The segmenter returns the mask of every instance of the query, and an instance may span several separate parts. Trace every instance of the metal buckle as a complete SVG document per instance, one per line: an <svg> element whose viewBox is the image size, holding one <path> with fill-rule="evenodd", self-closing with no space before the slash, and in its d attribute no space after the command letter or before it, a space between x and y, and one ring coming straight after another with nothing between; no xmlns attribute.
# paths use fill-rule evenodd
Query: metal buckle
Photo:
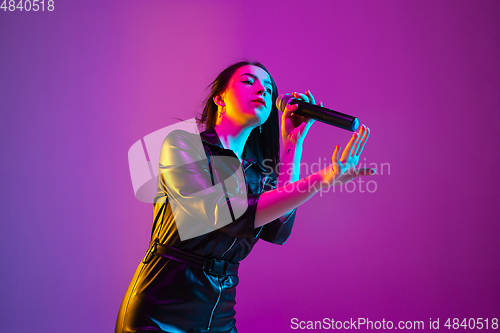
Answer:
<svg viewBox="0 0 500 333"><path fill-rule="evenodd" d="M228 263L225 261L221 259L210 259L205 261L204 268L203 268L206 272L210 274L214 274L219 276L223 276L227 274Z"/></svg>
<svg viewBox="0 0 500 333"><path fill-rule="evenodd" d="M159 239L157 237L154 241L154 242L149 248L147 252L145 258L144 256L143 263L145 264L149 263L153 257L156 253L157 245L159 243Z"/></svg>

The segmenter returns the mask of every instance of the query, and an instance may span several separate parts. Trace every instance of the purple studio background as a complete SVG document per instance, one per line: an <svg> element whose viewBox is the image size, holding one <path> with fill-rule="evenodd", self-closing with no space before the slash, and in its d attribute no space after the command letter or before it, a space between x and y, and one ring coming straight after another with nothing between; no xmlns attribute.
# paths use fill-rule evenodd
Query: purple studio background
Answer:
<svg viewBox="0 0 500 333"><path fill-rule="evenodd" d="M204 89L224 67L244 57L264 62L277 82L280 92L311 90L325 106L356 116L372 130L360 163L379 169L367 191L366 183L318 195L299 208L293 234L283 247L260 242L241 266L237 300L237 325L240 332L291 332L291 318L302 320L366 318L373 320L423 320L427 331L430 319L439 319L442 331L446 318L500 318L499 176L500 70L500 1L273 1L55 1L54 12L0 11L0 107L2 196L0 203L1 232L0 323L3 332L113 332L119 305L136 267L148 249L153 207L134 198L126 154L133 143L148 134L182 119L193 118L208 91ZM303 164L329 161L337 143L345 147L351 133L318 122L313 125L304 145Z"/></svg>

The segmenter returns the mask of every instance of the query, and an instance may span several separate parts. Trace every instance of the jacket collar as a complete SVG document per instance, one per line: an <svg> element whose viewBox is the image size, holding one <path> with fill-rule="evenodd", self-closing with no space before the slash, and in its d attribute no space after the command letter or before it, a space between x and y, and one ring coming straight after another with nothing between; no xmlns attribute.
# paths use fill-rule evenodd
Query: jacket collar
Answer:
<svg viewBox="0 0 500 333"><path fill-rule="evenodd" d="M223 146L214 128L215 127L209 127L204 131L200 133L201 140L207 143L218 148L227 150ZM244 171L251 165L255 164L263 171L267 171L258 161L253 150L248 148L246 145L243 152L242 160L242 164ZM262 156L259 150L258 153L262 161Z"/></svg>

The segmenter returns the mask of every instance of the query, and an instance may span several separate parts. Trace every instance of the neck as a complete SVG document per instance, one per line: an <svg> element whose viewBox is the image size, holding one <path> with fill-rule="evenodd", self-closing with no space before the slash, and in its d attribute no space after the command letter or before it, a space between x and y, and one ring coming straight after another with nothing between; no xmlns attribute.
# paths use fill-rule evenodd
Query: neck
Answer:
<svg viewBox="0 0 500 333"><path fill-rule="evenodd" d="M225 117L221 117L218 121L215 127L215 130L224 148L232 150L240 160L247 140L250 134L254 127L245 127L238 124Z"/></svg>

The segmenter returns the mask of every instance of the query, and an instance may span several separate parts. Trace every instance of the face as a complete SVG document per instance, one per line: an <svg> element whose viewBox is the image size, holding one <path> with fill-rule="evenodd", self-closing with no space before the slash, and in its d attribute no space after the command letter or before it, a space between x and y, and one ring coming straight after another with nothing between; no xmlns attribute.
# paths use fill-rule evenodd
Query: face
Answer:
<svg viewBox="0 0 500 333"><path fill-rule="evenodd" d="M234 74L229 82L225 91L221 94L219 102L225 106L226 110L226 117L230 117L234 121L243 126L258 126L264 123L269 116L272 108L272 87L271 80L267 72L258 66L246 65L239 68Z"/></svg>

